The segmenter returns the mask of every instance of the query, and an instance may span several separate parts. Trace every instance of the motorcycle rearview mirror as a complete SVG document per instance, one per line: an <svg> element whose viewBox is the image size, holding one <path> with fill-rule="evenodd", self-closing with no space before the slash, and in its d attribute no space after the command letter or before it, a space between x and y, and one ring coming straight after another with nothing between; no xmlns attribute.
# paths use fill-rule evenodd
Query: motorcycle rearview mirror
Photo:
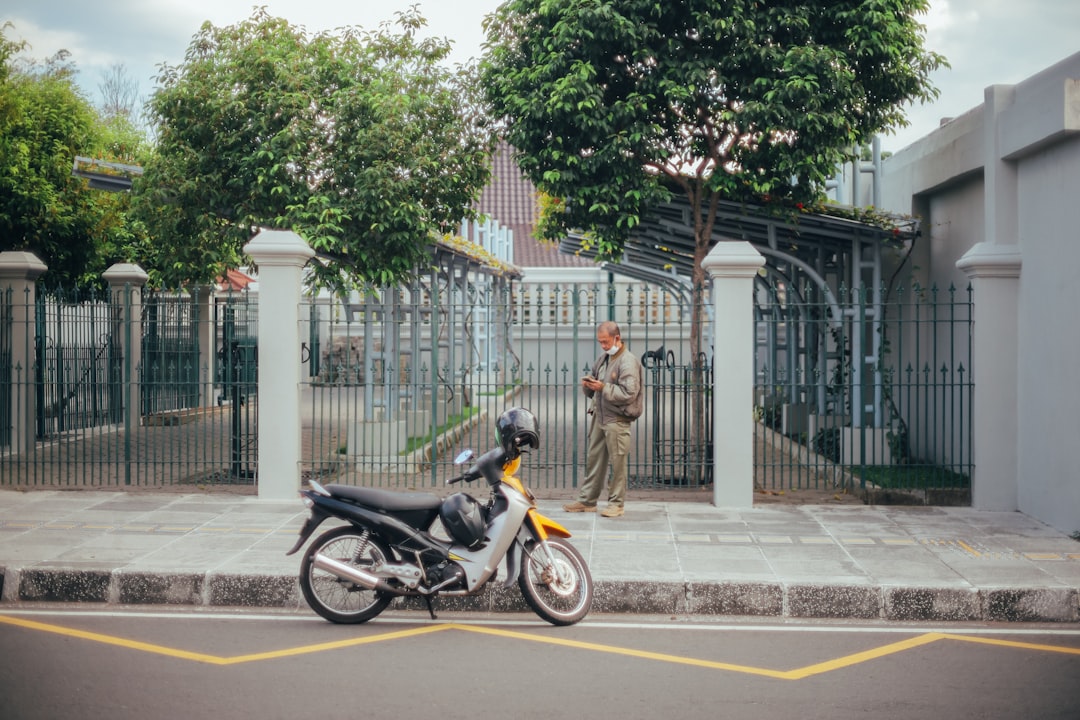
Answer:
<svg viewBox="0 0 1080 720"><path fill-rule="evenodd" d="M465 449L455 457L454 462L455 465L463 465L471 461L474 457L474 453L472 449Z"/></svg>

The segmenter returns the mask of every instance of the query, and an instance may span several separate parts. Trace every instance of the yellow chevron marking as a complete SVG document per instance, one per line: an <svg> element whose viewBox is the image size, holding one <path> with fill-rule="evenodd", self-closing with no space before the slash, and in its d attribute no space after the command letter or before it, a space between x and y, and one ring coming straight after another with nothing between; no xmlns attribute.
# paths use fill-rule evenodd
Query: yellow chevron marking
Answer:
<svg viewBox="0 0 1080 720"><path fill-rule="evenodd" d="M120 647L177 658L216 665L231 665L263 660L267 660L325 651L426 634L451 629L451 625L434 625L364 637L239 656L224 657L163 646L120 637L85 631L23 619L0 616L0 623L87 640Z"/></svg>
<svg viewBox="0 0 1080 720"><path fill-rule="evenodd" d="M424 626L363 637L264 652L226 657L190 651L24 619L0 615L0 623L180 659L222 666L277 659L413 637L450 630L461 631L661 662L788 680L799 680L846 668L941 641L952 641L1080 656L1080 648L1032 643L957 634L930 632L868 650L789 670L781 670L707 660L491 627L450 623Z"/></svg>

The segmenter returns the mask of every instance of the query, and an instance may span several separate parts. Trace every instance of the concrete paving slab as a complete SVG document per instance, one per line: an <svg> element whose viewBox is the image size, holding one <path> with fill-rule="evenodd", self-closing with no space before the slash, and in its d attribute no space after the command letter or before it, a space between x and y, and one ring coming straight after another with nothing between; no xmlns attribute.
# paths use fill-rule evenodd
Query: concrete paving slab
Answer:
<svg viewBox="0 0 1080 720"><path fill-rule="evenodd" d="M1080 622L1080 543L1020 513L984 513L970 508L780 505L736 509L689 502L651 502L632 505L621 519L562 512L562 500L541 500L539 509L568 528L597 581L595 612L617 612L916 620ZM300 503L210 493L0 491L0 603L64 602L177 604L202 606L299 607L303 602L298 593L299 555L285 557L306 514ZM440 603L495 612L523 609L519 594L513 589Z"/></svg>

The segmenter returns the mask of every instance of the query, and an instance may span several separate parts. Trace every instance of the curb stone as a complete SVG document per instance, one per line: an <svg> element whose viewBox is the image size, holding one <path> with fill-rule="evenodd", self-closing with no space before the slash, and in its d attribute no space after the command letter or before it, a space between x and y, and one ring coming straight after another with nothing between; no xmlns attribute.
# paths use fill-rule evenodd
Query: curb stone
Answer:
<svg viewBox="0 0 1080 720"><path fill-rule="evenodd" d="M1080 592L1074 589L887 587L853 584L730 582L659 582L598 580L595 585L594 614L653 614L907 621L1080 623ZM132 572L65 568L4 568L0 576L0 597L6 602L91 603L105 605L147 605L306 609L295 575L260 575ZM529 611L516 587L506 590L496 581L488 590L474 596L441 596L436 603L436 611L516 613ZM400 598L392 605L400 610L428 611L420 598Z"/></svg>

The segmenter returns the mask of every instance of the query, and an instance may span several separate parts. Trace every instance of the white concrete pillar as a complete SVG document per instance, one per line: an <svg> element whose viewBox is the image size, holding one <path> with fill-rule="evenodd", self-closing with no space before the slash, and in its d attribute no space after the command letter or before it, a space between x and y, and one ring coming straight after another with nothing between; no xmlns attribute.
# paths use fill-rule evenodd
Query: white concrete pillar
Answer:
<svg viewBox="0 0 1080 720"><path fill-rule="evenodd" d="M9 332L10 368L0 366L0 370L11 372L10 378L1 378L0 382L11 382L10 415L12 430L10 445L12 452L29 452L34 448L37 395L33 390L34 385L33 370L35 363L35 334L36 280L47 270L47 266L34 254L26 251L0 251L0 308L9 305L12 323L10 329L3 326L4 317L0 314L0 333ZM0 345L4 344L0 337Z"/></svg>
<svg viewBox="0 0 1080 720"><path fill-rule="evenodd" d="M277 500L295 498L300 486L301 424L300 410L301 346L299 315L303 267L315 253L302 238L292 231L262 230L243 249L258 268L258 355L259 377L258 408L258 457L257 480L259 498Z"/></svg>
<svg viewBox="0 0 1080 720"><path fill-rule="evenodd" d="M141 362L142 338L142 301L141 290L147 282L148 274L138 265L127 263L118 263L109 267L102 276L108 284L112 307L112 336L118 338L122 348L125 423L130 429L141 425L141 388L139 380L139 369Z"/></svg>
<svg viewBox="0 0 1080 720"><path fill-rule="evenodd" d="M973 448L972 506L977 509L991 511L1015 511L1019 509L1018 486L1018 449L1019 445L1018 402L1018 304L1021 255L1016 245L999 245L983 242L975 245L956 264L971 279L976 306L972 346L973 367L969 378L976 388L972 414Z"/></svg>
<svg viewBox="0 0 1080 720"><path fill-rule="evenodd" d="M1003 146L1002 117L1014 104L1016 87L998 85L986 88L983 125L983 155L985 240L974 245L957 263L957 267L968 275L972 283L976 315L972 340L973 365L970 377L976 388L972 415L973 448L972 506L978 509L992 511L1015 511L1019 509L1019 431L1018 414L1019 354L1019 292L1020 274L1018 169L1015 162L1007 159Z"/></svg>
<svg viewBox="0 0 1080 720"><path fill-rule="evenodd" d="M714 393L713 397L714 469L713 504L720 507L752 507L754 464L753 459L754 433L752 416L754 377L753 349L754 345L753 297L754 278L765 262L764 258L750 243L743 241L721 241L713 248L702 263L712 279L712 289L715 308L714 331Z"/></svg>

